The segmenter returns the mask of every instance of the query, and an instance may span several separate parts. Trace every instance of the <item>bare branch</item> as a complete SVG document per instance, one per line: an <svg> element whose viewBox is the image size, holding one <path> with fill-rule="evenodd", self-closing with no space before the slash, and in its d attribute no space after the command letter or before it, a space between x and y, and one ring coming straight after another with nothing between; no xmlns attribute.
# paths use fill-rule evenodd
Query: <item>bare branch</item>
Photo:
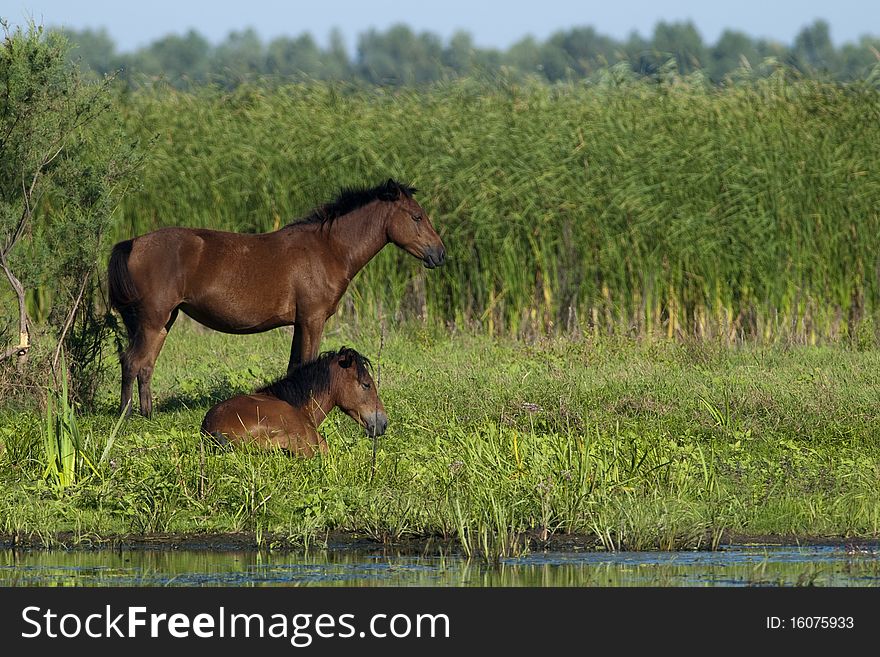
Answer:
<svg viewBox="0 0 880 657"><path fill-rule="evenodd" d="M27 314L24 288L22 284L12 272L9 267L4 253L0 253L0 265L7 277L16 295L18 301L20 318L19 317L20 339L19 344L15 347L7 350L0 359L1 361L14 355L25 356L30 346L29 341L28 319Z"/></svg>
<svg viewBox="0 0 880 657"><path fill-rule="evenodd" d="M22 191L24 206L23 210L15 229L4 248L3 253L3 257L7 256L19 240L24 232L26 226L32 215L32 200L37 184L45 168L63 151L63 145L52 154L45 157L43 161L37 168L34 174L29 187L27 187L23 178L22 183Z"/></svg>
<svg viewBox="0 0 880 657"><path fill-rule="evenodd" d="M0 361L5 360L15 355L23 356L26 352L26 348L23 348L19 345L8 349L0 355Z"/></svg>
<svg viewBox="0 0 880 657"><path fill-rule="evenodd" d="M70 328L74 320L77 311L82 300L87 283L91 276L91 269L84 276L77 296L68 314L63 327L53 356L52 365L53 376L57 370L57 365L66 335Z"/></svg>

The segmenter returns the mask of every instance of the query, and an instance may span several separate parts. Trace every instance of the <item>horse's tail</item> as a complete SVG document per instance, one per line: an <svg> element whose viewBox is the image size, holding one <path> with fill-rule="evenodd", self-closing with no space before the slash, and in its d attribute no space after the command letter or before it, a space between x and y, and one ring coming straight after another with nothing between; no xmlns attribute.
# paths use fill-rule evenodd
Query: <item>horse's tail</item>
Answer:
<svg viewBox="0 0 880 657"><path fill-rule="evenodd" d="M230 449L232 446L226 435L219 431L215 430L209 430L207 427L207 415L200 429L202 438L208 441L213 447L221 449Z"/></svg>
<svg viewBox="0 0 880 657"><path fill-rule="evenodd" d="M139 297L128 267L128 259L132 249L132 239L117 243L113 248L108 262L108 277L109 299L110 305L120 313L131 340L135 339L138 333L137 308Z"/></svg>

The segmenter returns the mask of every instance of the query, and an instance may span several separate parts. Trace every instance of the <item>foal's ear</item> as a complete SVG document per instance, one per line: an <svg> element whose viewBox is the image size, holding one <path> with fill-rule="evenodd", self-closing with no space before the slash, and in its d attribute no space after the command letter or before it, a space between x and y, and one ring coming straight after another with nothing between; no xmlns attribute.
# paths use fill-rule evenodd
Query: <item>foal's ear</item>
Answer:
<svg viewBox="0 0 880 657"><path fill-rule="evenodd" d="M344 369L350 368L353 363L353 356L351 352L347 350L343 350L340 354L338 361L339 366Z"/></svg>
<svg viewBox="0 0 880 657"><path fill-rule="evenodd" d="M384 201L394 201L398 199L400 195L400 188L397 182L390 177L386 182L382 190L379 195L379 198Z"/></svg>

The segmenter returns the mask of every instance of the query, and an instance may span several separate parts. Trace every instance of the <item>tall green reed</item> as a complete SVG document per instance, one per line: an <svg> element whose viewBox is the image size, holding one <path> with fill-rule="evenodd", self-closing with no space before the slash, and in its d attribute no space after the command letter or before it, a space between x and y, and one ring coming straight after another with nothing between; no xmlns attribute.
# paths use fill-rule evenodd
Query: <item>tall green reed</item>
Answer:
<svg viewBox="0 0 880 657"><path fill-rule="evenodd" d="M670 79L660 85L628 80L558 86L461 81L422 91L357 90L334 84L302 84L277 88L243 87L229 94L207 88L186 93L162 87L125 95L117 103L133 135L155 140L140 189L125 200L115 236L122 239L170 224L248 231L273 230L335 196L341 186L374 184L391 175L414 183L447 244L450 259L442 270L426 272L401 252L389 247L357 277L338 313L342 322L375 316L379 309L394 317L427 315L428 322L474 326L486 332L519 335L569 331L651 336L813 342L851 337L878 312L877 258L880 230L880 177L875 168L880 140L880 92L865 84L842 85L793 79L781 71L766 78L714 89L695 79Z"/></svg>
<svg viewBox="0 0 880 657"><path fill-rule="evenodd" d="M45 468L43 475L53 488L60 491L76 483L78 473L82 468L84 456L81 450L81 437L74 409L68 395L67 376L61 375L61 391L50 391L46 403L44 439L43 443ZM62 371L66 372L64 361L62 357Z"/></svg>
<svg viewBox="0 0 880 657"><path fill-rule="evenodd" d="M55 491L61 492L86 477L92 476L103 480L105 472L104 464L108 462L111 449L121 428L125 417L124 413L118 418L104 440L99 457L96 451L100 446L91 432L84 436L79 427L75 406L70 397L69 392L66 359L62 351L59 371L60 389L55 388L48 390L42 435L43 454L43 477Z"/></svg>

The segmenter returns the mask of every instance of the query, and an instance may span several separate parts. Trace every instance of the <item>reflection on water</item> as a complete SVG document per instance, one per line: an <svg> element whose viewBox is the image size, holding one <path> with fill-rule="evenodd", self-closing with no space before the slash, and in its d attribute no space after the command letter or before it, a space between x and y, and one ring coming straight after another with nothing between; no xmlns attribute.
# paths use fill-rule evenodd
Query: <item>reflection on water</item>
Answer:
<svg viewBox="0 0 880 657"><path fill-rule="evenodd" d="M778 547L763 546L733 546L717 552L537 552L492 566L456 555L438 556L418 556L346 550L315 551L307 553L275 553L160 550L98 551L0 551L0 586L265 586L270 585L373 586L788 586L800 585L833 586L880 586L880 548L847 549L843 546Z"/></svg>

